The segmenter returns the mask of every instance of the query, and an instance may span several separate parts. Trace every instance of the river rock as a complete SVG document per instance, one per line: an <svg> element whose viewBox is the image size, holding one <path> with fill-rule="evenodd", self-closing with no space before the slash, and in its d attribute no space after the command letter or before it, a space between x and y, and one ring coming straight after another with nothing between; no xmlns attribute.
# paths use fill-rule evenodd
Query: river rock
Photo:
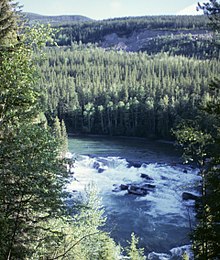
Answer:
<svg viewBox="0 0 220 260"><path fill-rule="evenodd" d="M141 173L140 177L146 179L144 180L152 181L155 180L148 175L143 173Z"/></svg>
<svg viewBox="0 0 220 260"><path fill-rule="evenodd" d="M100 158L96 159L99 160L97 161L104 165L108 165L109 164L109 160L104 158Z"/></svg>
<svg viewBox="0 0 220 260"><path fill-rule="evenodd" d="M141 184L140 187L140 188L152 191L154 188L155 190L156 185L152 184L144 183L145 184Z"/></svg>
<svg viewBox="0 0 220 260"><path fill-rule="evenodd" d="M121 184L120 186L121 190L128 190L129 185L127 184Z"/></svg>
<svg viewBox="0 0 220 260"><path fill-rule="evenodd" d="M113 192L118 192L128 190L128 193L131 194L143 196L147 195L150 191L152 192L156 186L157 185L146 183L134 183L130 184L123 184L119 185L115 184L113 185L114 187Z"/></svg>
<svg viewBox="0 0 220 260"><path fill-rule="evenodd" d="M93 168L98 170L100 166L101 165L97 162L94 162L93 164Z"/></svg>
<svg viewBox="0 0 220 260"><path fill-rule="evenodd" d="M106 170L102 168L98 168L98 173L101 173L105 171Z"/></svg>
<svg viewBox="0 0 220 260"><path fill-rule="evenodd" d="M132 167L139 168L141 167L143 163L138 161L132 162L134 161L128 161L129 165L128 163L128 168Z"/></svg>
<svg viewBox="0 0 220 260"><path fill-rule="evenodd" d="M129 186L129 184L123 184L119 185L115 184L113 185L114 187L115 188L111 191L115 192L118 192L128 190Z"/></svg>
<svg viewBox="0 0 220 260"><path fill-rule="evenodd" d="M170 251L172 255L172 259L183 259L183 255L185 254L190 258L188 259L193 259L193 254L192 250L191 245L185 245L183 246L177 247L170 250Z"/></svg>
<svg viewBox="0 0 220 260"><path fill-rule="evenodd" d="M114 184L113 187L114 185L114 189L111 191L115 192L119 192L122 191L120 185Z"/></svg>
<svg viewBox="0 0 220 260"><path fill-rule="evenodd" d="M140 196L144 196L148 194L148 190L144 188L134 185L129 185L128 189L128 193L131 194L137 195Z"/></svg>
<svg viewBox="0 0 220 260"><path fill-rule="evenodd" d="M182 199L185 200L197 200L198 198L198 196L194 194L187 192L183 192L182 195Z"/></svg>

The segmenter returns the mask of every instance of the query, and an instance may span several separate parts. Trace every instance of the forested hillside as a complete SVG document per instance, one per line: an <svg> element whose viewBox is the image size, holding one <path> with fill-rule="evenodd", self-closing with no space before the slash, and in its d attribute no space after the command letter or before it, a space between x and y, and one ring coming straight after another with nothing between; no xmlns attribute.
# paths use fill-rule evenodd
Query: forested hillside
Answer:
<svg viewBox="0 0 220 260"><path fill-rule="evenodd" d="M47 110L47 116L56 115L64 119L70 132L80 132L98 134L125 135L169 138L171 128L183 118L194 118L197 113L198 100L202 99L203 104L209 101L208 78L213 78L219 74L219 62L215 59L202 61L195 58L189 58L182 56L171 56L163 53L153 56L143 53L129 53L121 51L107 50L90 45L73 45L72 47L56 48L48 48L47 53L47 60L40 64L42 71L41 85L45 95L45 103Z"/></svg>
<svg viewBox="0 0 220 260"><path fill-rule="evenodd" d="M27 16L32 24L36 22L52 24L58 31L56 35L56 40L58 44L63 46L70 45L74 42L91 43L96 43L101 47L105 48L120 49L136 52L137 51L145 51L150 54L154 54L159 52L164 51L174 54L182 54L190 56L195 56L204 57L204 53L213 53L214 46L209 50L211 41L207 17L203 16L155 16L135 17L119 18L97 21L85 17L77 16L42 16L28 13Z"/></svg>
<svg viewBox="0 0 220 260"><path fill-rule="evenodd" d="M93 20L89 18L84 16L78 15L67 15L51 16L41 15L33 13L25 13L25 15L28 20L30 24L40 23L47 24L49 23L54 26L58 26L62 24L67 24L77 22L84 22Z"/></svg>
<svg viewBox="0 0 220 260"><path fill-rule="evenodd" d="M197 108L200 98L204 104L209 101L208 79L216 77L219 73L219 50L213 43L213 38L208 26L208 18L204 16L147 16L145 17L134 17L120 18L98 21L62 21L57 16L57 23L52 25L58 30L55 37L59 47L47 47L47 60L39 65L42 72L40 88L44 96L43 100L48 120L58 115L60 119L64 119L69 132L150 137L161 138L171 138L170 130L184 118L194 118L198 113ZM45 22L47 20L38 19Z"/></svg>
<svg viewBox="0 0 220 260"><path fill-rule="evenodd" d="M138 239L132 233L130 245L124 252L102 228L106 219L95 188L89 185L85 190L85 196L80 196L79 200L74 198L75 190L68 193L66 189L71 174L73 182L78 182L70 168L73 164L70 158L63 158L67 144L64 120L69 132L162 138L171 138L171 128L177 126L175 134L185 154L186 162L197 162L201 179L197 188L201 190L202 197L196 199L197 215L198 224L192 235L193 248L196 259L214 260L220 258L219 246L220 200L219 167L220 123L219 76L218 33L214 34L215 45L209 45L212 43L205 18L197 17L140 17L88 22L70 22L57 26L61 30L55 35L59 45L52 46L53 31L50 27L38 26L29 27L23 22L18 5L9 0L3 0L1 4L0 21L0 187L0 260L25 259L74 259L78 260L99 259L144 259L143 250L137 250ZM199 7L210 17L214 27L220 32L220 2L213 0ZM104 46L112 35L119 39L143 39L142 52L130 52L122 42ZM138 217L145 213L138 207ZM187 178L187 170L180 174ZM188 260L186 252L181 257ZM145 45L145 38L151 45ZM155 180L146 175L151 182ZM162 179L167 180L164 172ZM44 60L42 47L45 53ZM152 230L155 231L153 222Z"/></svg>
<svg viewBox="0 0 220 260"><path fill-rule="evenodd" d="M156 33L152 36L155 37L159 34L165 34L168 30L170 35L170 33L179 34L181 30L185 33L198 33L198 30L207 30L207 20L202 16L188 16L147 16L145 17L135 17L121 18L99 21L85 22L69 24L68 25L64 24L61 26L61 30L58 35L58 43L61 45L67 45L71 43L71 41L81 41L84 43L92 42L93 43L98 42L102 42L105 40L105 36L114 33L121 37L129 37L136 32L147 31ZM151 34L146 38L152 37Z"/></svg>

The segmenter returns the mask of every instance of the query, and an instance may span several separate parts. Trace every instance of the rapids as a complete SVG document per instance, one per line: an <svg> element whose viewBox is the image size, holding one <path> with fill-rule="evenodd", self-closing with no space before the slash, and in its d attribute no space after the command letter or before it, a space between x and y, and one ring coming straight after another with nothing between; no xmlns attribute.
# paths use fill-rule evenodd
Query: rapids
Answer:
<svg viewBox="0 0 220 260"><path fill-rule="evenodd" d="M166 144L158 142L147 141L143 139L105 139L106 138L74 138L69 140L70 144L70 151L76 159L73 171L73 177L67 188L70 192L74 191L83 192L85 186L92 182L99 190L107 219L106 229L117 242L124 246L126 246L132 232L136 234L140 240L139 246L144 248L147 253L153 252L164 253L171 259L172 252L182 251L180 247L191 243L190 242L188 235L195 222L194 201L182 201L182 193L186 191L196 193L195 188L200 180L196 169L182 165L178 154L170 143ZM143 183L145 180L141 178L141 174L146 174L154 180L149 181L156 187L145 196L140 196L129 194L127 190L123 191L113 192L115 185L137 183ZM164 255L156 254L149 259L163 259Z"/></svg>

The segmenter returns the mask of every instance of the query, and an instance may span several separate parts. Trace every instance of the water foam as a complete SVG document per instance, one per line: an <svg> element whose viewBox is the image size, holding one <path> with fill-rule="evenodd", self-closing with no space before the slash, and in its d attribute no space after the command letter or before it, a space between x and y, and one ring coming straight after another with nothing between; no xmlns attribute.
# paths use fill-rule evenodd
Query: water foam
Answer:
<svg viewBox="0 0 220 260"><path fill-rule="evenodd" d="M74 173L74 177L67 187L67 190L71 192L72 190L81 191L83 190L85 186L92 182L98 187L103 197L107 194L112 193L113 185L127 184L132 183L140 183L144 181L140 174L146 174L153 179L156 186L155 191L150 193L144 197L138 197L135 201L152 201L151 213L152 215L173 214L185 214L185 207L193 204L182 202L182 195L183 191L191 191L192 187L201 179L197 174L197 170L188 168L187 172L183 172L183 168L179 167L173 167L163 164L164 165L154 164L142 164L141 168L128 167L128 162L124 159L117 157L103 157L91 158L88 156L82 156L75 162ZM103 172L99 173L97 168L103 169ZM123 196L126 192L116 193Z"/></svg>
<svg viewBox="0 0 220 260"><path fill-rule="evenodd" d="M129 163L125 159L117 157L100 157L92 158L88 156L78 156L73 169L74 174L67 187L68 192L76 191L83 192L85 186L92 182L99 190L102 197L104 206L108 210L107 215L110 214L110 218L121 218L121 221L127 220L132 229L130 233L138 227L146 233L146 237L142 238L145 242L149 234L159 237L163 242L166 235L166 228L172 232L176 229L182 229L178 236L181 240L185 231L186 233L194 219L194 211L193 202L184 202L182 199L182 193L185 191L192 192L197 183L201 180L196 169L187 168L187 172L182 166L172 166L164 164L150 163L152 164L142 164L140 168L134 167L129 167ZM127 195L127 191L113 192L115 185L137 183L143 183L145 180L141 178L141 174L146 174L154 180L150 182L155 185L155 190L144 196ZM159 259L169 259L165 253ZM181 241L176 241L176 245L181 245ZM99 169L104 169L100 173ZM122 223L118 224L123 226Z"/></svg>

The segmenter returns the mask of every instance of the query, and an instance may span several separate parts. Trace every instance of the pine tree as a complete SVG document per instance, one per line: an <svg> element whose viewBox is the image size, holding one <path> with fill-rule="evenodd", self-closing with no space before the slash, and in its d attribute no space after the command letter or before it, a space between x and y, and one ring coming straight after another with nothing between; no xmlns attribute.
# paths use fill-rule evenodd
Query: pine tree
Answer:
<svg viewBox="0 0 220 260"><path fill-rule="evenodd" d="M66 129L66 126L64 120L62 120L61 123L61 130L62 144L62 148L64 155L67 151L68 153L68 137Z"/></svg>
<svg viewBox="0 0 220 260"><path fill-rule="evenodd" d="M138 238L136 237L134 233L131 234L131 239L130 246L127 250L127 254L128 254L130 260L142 260L146 259L143 252L143 249L138 249L137 246L138 242Z"/></svg>
<svg viewBox="0 0 220 260"><path fill-rule="evenodd" d="M212 81L209 92L208 99L201 98L200 107L200 116L197 117L197 121L191 122L191 126L185 126L176 131L176 135L181 145L188 160L197 162L199 167L202 178L202 194L201 198L196 205L198 224L192 234L193 242L193 248L196 259L205 259L203 260L219 259L220 255L220 230L219 226L220 218L220 172L219 168L220 158L220 138L219 134L220 126L220 102L219 98L220 90L220 83L218 79ZM203 6L199 5L210 18L215 28L219 31L220 3L215 0L210 0L209 4L205 2ZM205 123L207 120L209 124Z"/></svg>
<svg viewBox="0 0 220 260"><path fill-rule="evenodd" d="M54 122L52 128L53 134L57 139L61 140L62 135L60 121L58 117L56 116L54 120Z"/></svg>
<svg viewBox="0 0 220 260"><path fill-rule="evenodd" d="M43 37L41 29L34 28L23 34L24 41L14 45L12 40L9 47L1 49L0 56L0 60L1 64L0 69L1 92L0 97L0 132L1 136L0 143L0 220L1 224L0 239L1 254L0 259L26 259L30 257L33 252L31 250L31 244L38 239L38 231L44 228L45 222L52 218L61 216L64 212L63 195L63 187L66 181L66 173L58 156L59 152L59 144L55 138L42 126L38 124L36 119L40 113L39 109L38 100L39 95L36 90L35 81L36 70L32 59L33 55L32 47L34 42L36 50L38 44L42 46L42 39L47 37L45 33ZM6 23L3 27L7 29L1 29L1 43L9 44L9 39L14 33L18 25L14 24L15 20L13 20L16 15L10 12L14 8L10 5L10 1L2 1L1 17ZM47 228L52 232L52 226ZM48 234L46 240L50 238L50 234Z"/></svg>
<svg viewBox="0 0 220 260"><path fill-rule="evenodd" d="M16 12L17 6L17 4L15 4L10 0L1 0L0 5L0 46L9 45L17 41L18 25L18 12Z"/></svg>

